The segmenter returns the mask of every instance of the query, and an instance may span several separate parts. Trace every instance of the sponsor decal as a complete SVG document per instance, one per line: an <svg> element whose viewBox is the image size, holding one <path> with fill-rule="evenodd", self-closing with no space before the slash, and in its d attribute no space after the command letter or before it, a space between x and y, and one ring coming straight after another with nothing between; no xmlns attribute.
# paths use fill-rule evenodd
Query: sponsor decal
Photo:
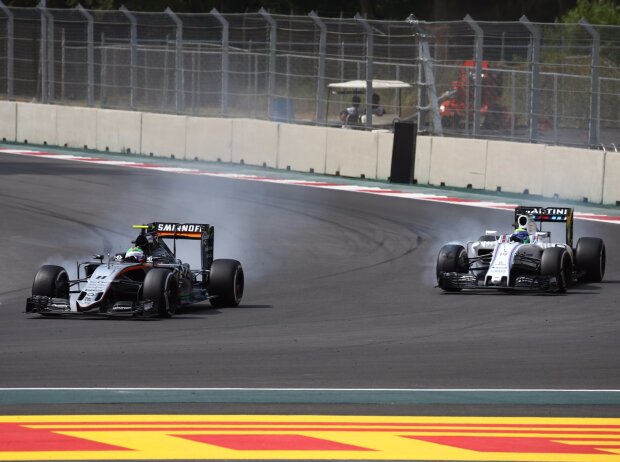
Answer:
<svg viewBox="0 0 620 462"><path fill-rule="evenodd" d="M547 208L535 207L527 210L529 214L546 215L568 215L570 210L569 208Z"/></svg>
<svg viewBox="0 0 620 462"><path fill-rule="evenodd" d="M157 231L162 232L179 232L198 233L202 232L203 228L203 224L186 224L164 223L157 223Z"/></svg>
<svg viewBox="0 0 620 462"><path fill-rule="evenodd" d="M292 415L75 415L71 416L0 416L0 460L196 460L420 460L481 461L620 462L620 418L462 417L322 416Z"/></svg>

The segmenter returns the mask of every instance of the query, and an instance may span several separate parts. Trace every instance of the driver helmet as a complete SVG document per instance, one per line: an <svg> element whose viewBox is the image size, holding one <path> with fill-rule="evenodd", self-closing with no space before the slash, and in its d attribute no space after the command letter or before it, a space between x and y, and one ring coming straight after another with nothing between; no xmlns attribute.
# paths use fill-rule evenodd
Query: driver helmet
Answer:
<svg viewBox="0 0 620 462"><path fill-rule="evenodd" d="M125 260L133 259L138 262L140 262L144 261L144 253L142 249L134 246L135 247L130 247L127 251L125 255Z"/></svg>
<svg viewBox="0 0 620 462"><path fill-rule="evenodd" d="M517 228L513 233L510 238L511 242L529 243L530 242L530 238L529 234L526 229L522 228Z"/></svg>

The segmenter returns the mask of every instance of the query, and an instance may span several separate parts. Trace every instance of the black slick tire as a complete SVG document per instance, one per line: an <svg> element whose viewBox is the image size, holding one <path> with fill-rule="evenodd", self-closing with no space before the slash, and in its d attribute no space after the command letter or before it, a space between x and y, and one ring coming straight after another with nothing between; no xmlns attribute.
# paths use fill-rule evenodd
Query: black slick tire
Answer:
<svg viewBox="0 0 620 462"><path fill-rule="evenodd" d="M176 312L179 304L179 293L177 280L173 273L169 270L161 268L154 268L148 272L145 278L142 290L142 296L144 300L151 300L158 312L160 317L164 317L168 318L173 316Z"/></svg>
<svg viewBox="0 0 620 462"><path fill-rule="evenodd" d="M577 269L579 276L579 281L584 282L601 282L605 274L606 258L605 246L603 240L599 238L589 237L583 237L578 240L575 252L575 257Z"/></svg>
<svg viewBox="0 0 620 462"><path fill-rule="evenodd" d="M549 291L562 293L567 290L570 280L572 269L571 257L567 251L561 247L552 247L544 250L541 257L541 263L540 272L541 276L555 277L556 281L556 286Z"/></svg>
<svg viewBox="0 0 620 462"><path fill-rule="evenodd" d="M454 244L447 244L442 247L438 255L436 270L436 275L439 287L448 292L456 292L462 290L458 288L449 287L442 284L442 272L448 272L467 273L469 270L467 253L465 249L462 245Z"/></svg>
<svg viewBox="0 0 620 462"><path fill-rule="evenodd" d="M37 272L34 279L32 287L32 295L46 296L52 298L56 298L69 299L69 278L66 270L62 267L54 265L43 265Z"/></svg>
<svg viewBox="0 0 620 462"><path fill-rule="evenodd" d="M217 308L228 307L237 307L239 304L243 295L244 287L244 273L241 265L239 261L230 259L218 259L213 261L210 269L209 278L208 292L211 297L210 302L212 306Z"/></svg>

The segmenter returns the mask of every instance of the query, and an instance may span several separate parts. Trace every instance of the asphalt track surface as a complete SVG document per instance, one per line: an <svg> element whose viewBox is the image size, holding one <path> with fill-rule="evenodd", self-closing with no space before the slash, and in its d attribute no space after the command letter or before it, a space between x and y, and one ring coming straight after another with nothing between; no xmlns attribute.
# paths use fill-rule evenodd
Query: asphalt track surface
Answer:
<svg viewBox="0 0 620 462"><path fill-rule="evenodd" d="M583 221L575 222L575 236L600 236L606 241L608 260L605 282L572 288L567 295L445 294L433 286L436 256L441 244L475 238L487 229L506 229L512 222L511 212L320 189L94 165L0 154L0 212L3 244L0 271L0 388L106 387L404 389L564 389L607 390L620 388L620 262L620 235L618 225ZM215 310L206 303L184 310L171 319L138 320L45 318L23 313L35 270L43 263L58 263L71 270L77 260L98 253L126 250L135 234L129 225L157 221L208 222L216 228L215 257L240 259L246 272L246 292L240 308ZM374 414L559 415L619 416L619 405L534 406L526 404L477 406L465 401L451 405L273 404L222 403L218 404L0 405L1 413L120 412L282 412Z"/></svg>

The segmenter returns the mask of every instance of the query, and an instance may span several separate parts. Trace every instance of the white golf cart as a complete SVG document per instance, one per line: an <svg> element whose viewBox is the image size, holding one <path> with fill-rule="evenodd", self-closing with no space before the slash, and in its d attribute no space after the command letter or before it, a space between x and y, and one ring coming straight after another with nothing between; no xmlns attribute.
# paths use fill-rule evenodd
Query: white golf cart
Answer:
<svg viewBox="0 0 620 462"><path fill-rule="evenodd" d="M353 80L344 82L332 83L328 85L328 98L326 108L326 119L329 124L340 125L353 128L364 128L366 124L366 80ZM384 110L374 110L372 116L372 129L384 128L393 129L394 123L402 120L402 98L401 91L413 88L410 84L396 80L384 80L372 79L372 93L378 96L378 104L373 104L373 109L379 106ZM330 104L333 108L334 98L338 105L337 111L330 110Z"/></svg>

